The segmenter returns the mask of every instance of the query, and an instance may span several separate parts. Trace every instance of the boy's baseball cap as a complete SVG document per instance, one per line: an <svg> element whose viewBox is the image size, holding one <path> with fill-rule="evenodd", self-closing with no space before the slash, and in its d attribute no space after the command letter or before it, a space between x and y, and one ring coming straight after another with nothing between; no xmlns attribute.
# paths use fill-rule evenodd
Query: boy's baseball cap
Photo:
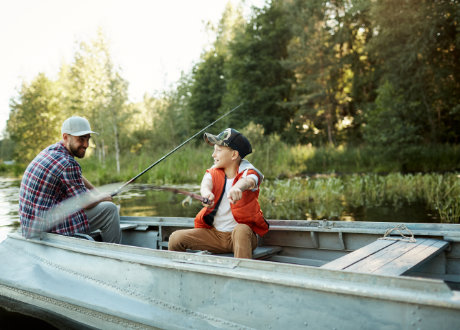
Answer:
<svg viewBox="0 0 460 330"><path fill-rule="evenodd" d="M91 130L90 124L89 123L87 119L82 117L76 116L72 116L64 121L62 125L61 132L61 134L66 133L73 136L82 136L84 135L93 133L98 135L98 133Z"/></svg>
<svg viewBox="0 0 460 330"><path fill-rule="evenodd" d="M252 148L250 143L246 137L236 130L232 128L227 128L216 136L209 133L205 133L204 136L205 141L212 146L216 144L220 146L225 146L229 147L234 150L238 151L241 158L243 158L252 152Z"/></svg>

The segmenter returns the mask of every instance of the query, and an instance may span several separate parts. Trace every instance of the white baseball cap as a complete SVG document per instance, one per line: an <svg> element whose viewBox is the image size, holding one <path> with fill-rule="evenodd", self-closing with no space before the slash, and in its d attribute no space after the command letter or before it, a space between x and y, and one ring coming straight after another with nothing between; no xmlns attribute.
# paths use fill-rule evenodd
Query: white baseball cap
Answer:
<svg viewBox="0 0 460 330"><path fill-rule="evenodd" d="M93 133L98 135L98 133L91 130L90 124L89 123L87 119L82 117L76 116L72 116L64 121L61 130L61 134L67 133L73 136L80 136Z"/></svg>

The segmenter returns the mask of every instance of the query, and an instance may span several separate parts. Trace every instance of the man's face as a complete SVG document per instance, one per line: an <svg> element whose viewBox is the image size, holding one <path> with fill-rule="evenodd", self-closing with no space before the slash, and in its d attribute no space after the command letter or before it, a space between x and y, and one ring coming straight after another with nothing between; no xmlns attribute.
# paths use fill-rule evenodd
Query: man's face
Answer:
<svg viewBox="0 0 460 330"><path fill-rule="evenodd" d="M85 156L86 149L88 148L89 142L91 135L89 134L81 136L73 136L68 134L64 134L64 139L65 145L70 154L75 157L82 158Z"/></svg>

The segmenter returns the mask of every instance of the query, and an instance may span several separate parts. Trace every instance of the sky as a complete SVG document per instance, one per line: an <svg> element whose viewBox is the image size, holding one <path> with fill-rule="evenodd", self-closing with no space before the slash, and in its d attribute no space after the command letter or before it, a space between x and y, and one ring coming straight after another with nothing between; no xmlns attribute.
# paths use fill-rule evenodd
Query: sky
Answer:
<svg viewBox="0 0 460 330"><path fill-rule="evenodd" d="M99 27L108 39L111 54L114 64L121 69L121 74L129 83L129 97L132 102L140 101L145 93L151 94L167 89L180 78L181 72L189 72L194 64L198 61L203 50L213 42L215 36L205 28L207 22L217 25L227 3L240 4L239 0L15 0L1 0L0 5L0 102L0 138L4 131L9 114L9 105L11 97L16 97L23 82L30 82L40 73L45 73L48 78L56 79L59 69L63 63L70 64L80 41L89 41L95 38ZM245 0L244 5L248 14L252 5L260 7L264 4L263 0Z"/></svg>

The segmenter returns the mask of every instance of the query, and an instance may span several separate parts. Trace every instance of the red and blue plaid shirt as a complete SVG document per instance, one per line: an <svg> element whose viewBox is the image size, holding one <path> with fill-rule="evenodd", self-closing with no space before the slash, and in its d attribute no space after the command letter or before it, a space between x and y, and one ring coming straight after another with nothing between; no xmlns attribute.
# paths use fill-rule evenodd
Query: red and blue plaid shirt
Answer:
<svg viewBox="0 0 460 330"><path fill-rule="evenodd" d="M35 221L41 221L41 217L43 213L68 198L88 191L83 182L81 168L78 163L61 142L58 142L41 151L29 165L24 173L21 184L19 196L19 213L23 236L30 237L37 228ZM75 233L85 233L89 232L89 225L85 212L81 210L68 216L58 224L52 227L50 231L65 235L72 235Z"/></svg>

